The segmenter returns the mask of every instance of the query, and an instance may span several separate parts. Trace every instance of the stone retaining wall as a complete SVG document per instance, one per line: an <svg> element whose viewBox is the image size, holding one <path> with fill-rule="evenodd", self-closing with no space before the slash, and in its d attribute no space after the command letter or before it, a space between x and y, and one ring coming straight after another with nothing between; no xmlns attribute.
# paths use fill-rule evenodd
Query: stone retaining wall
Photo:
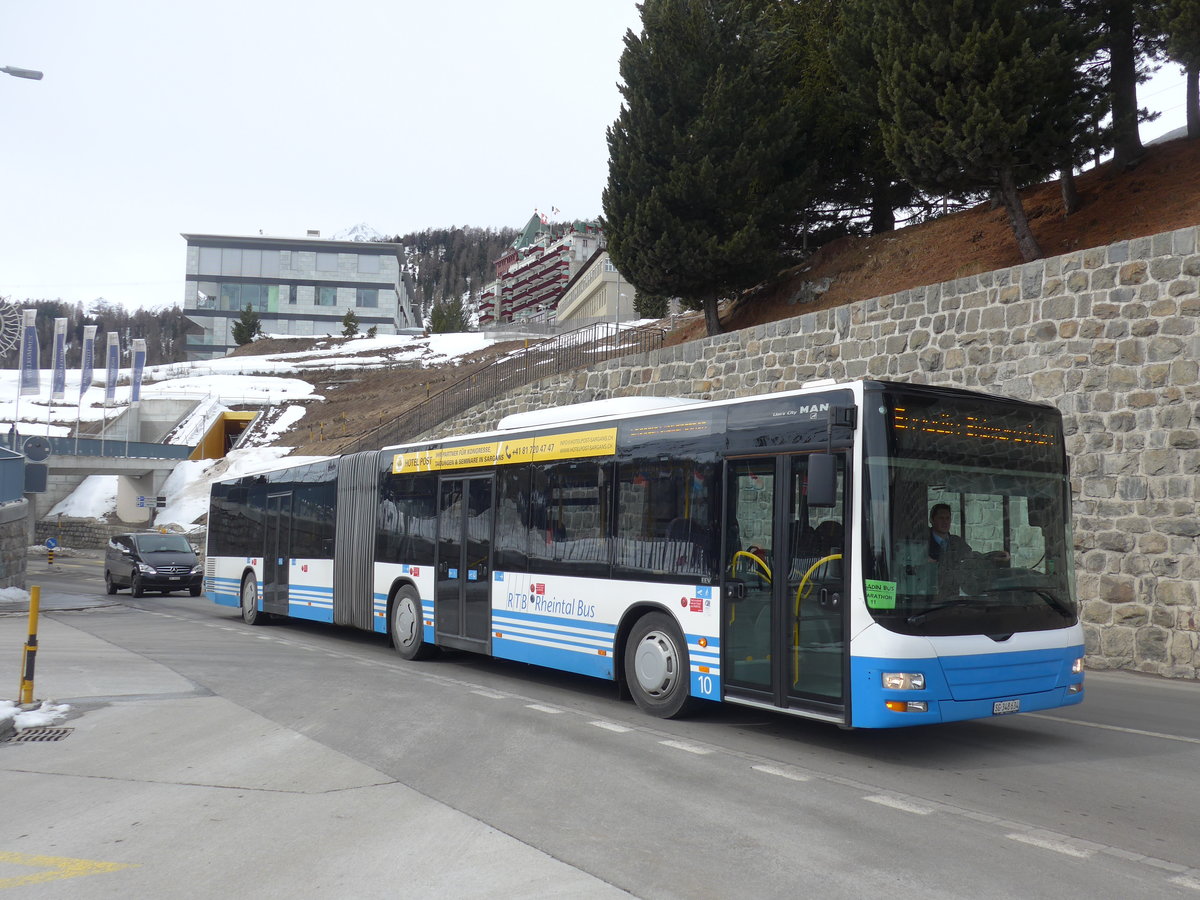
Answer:
<svg viewBox="0 0 1200 900"><path fill-rule="evenodd" d="M77 549L98 550L104 549L112 535L150 530L126 523L109 523L101 519L87 518L75 518L63 516L39 521L35 525L35 543L42 546L47 538L55 538L61 547ZM188 540L203 550L205 543L205 530L201 528L187 533Z"/></svg>
<svg viewBox="0 0 1200 900"><path fill-rule="evenodd" d="M602 364L588 371L547 379L476 408L430 435L486 431L508 413L633 394L719 399L792 389L813 378L878 378L971 388L1056 405L1064 414L1072 463L1077 582L1091 668L1123 668L1190 679L1200 675L1200 378L1200 229L1192 227L876 298Z"/></svg>

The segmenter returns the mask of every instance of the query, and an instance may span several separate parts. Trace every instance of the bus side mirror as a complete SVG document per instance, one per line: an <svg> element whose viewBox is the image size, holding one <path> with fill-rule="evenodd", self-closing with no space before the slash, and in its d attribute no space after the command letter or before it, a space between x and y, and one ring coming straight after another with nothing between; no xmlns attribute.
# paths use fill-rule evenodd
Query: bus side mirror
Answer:
<svg viewBox="0 0 1200 900"><path fill-rule="evenodd" d="M823 452L809 456L808 471L807 498L809 507L830 508L836 506L836 470L834 456Z"/></svg>

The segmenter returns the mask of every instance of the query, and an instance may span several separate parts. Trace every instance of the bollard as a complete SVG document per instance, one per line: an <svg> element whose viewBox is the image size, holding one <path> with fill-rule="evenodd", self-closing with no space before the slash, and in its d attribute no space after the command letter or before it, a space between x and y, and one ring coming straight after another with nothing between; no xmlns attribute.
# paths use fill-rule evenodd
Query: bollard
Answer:
<svg viewBox="0 0 1200 900"><path fill-rule="evenodd" d="M33 704L34 692L34 674L37 645L37 625L40 603L40 586L33 586L30 590L29 633L27 641L24 647L21 683L18 694L19 702L23 705Z"/></svg>
<svg viewBox="0 0 1200 900"><path fill-rule="evenodd" d="M47 565L53 565L54 561L54 550L49 548L48 552Z"/></svg>

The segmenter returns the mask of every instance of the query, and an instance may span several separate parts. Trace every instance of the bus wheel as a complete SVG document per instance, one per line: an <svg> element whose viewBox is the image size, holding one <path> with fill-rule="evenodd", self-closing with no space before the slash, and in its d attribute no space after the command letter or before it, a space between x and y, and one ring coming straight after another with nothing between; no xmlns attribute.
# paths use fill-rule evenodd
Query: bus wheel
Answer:
<svg viewBox="0 0 1200 900"><path fill-rule="evenodd" d="M689 694L690 678L690 666L686 644L675 622L666 614L655 612L643 616L634 626L627 641L624 658L624 669L626 681L634 700L643 711L660 718L672 718L685 714L691 706Z"/></svg>
<svg viewBox="0 0 1200 900"><path fill-rule="evenodd" d="M241 613L244 622L252 626L265 624L267 620L267 615L258 609L257 599L257 589L255 580L250 576L246 576L243 580L241 590Z"/></svg>
<svg viewBox="0 0 1200 900"><path fill-rule="evenodd" d="M424 636L421 603L416 590L408 584L399 588L394 599L390 623L392 640L396 650L404 658L410 660L421 660L431 658L436 652L436 647L424 641Z"/></svg>

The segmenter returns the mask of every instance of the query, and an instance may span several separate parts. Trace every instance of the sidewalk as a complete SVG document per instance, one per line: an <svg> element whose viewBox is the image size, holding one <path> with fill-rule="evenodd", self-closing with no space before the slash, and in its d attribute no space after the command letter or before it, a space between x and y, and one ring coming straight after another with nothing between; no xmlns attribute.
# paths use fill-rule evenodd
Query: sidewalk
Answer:
<svg viewBox="0 0 1200 900"><path fill-rule="evenodd" d="M35 691L37 699L71 704L71 712L55 726L71 730L64 739L52 742L0 741L0 889L38 883L38 898L250 896L254 897L613 897L629 895L394 780L390 776L208 692L166 667L72 627L72 613L55 612L56 597L42 593L42 608L53 613L40 619ZM0 680L0 699L16 699L27 616L0 614Z"/></svg>

